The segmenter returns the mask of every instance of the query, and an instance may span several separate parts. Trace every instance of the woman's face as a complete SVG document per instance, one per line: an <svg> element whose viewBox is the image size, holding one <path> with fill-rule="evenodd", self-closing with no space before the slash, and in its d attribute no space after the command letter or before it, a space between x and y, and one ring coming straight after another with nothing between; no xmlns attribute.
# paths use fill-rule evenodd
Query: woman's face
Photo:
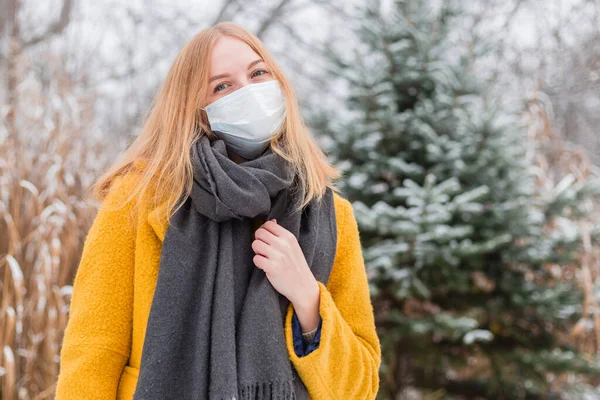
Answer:
<svg viewBox="0 0 600 400"><path fill-rule="evenodd" d="M263 82L275 79L271 72L258 54L249 46L245 43L237 39L228 36L224 36L218 39L211 52L207 103L209 104L239 89L248 84Z"/></svg>

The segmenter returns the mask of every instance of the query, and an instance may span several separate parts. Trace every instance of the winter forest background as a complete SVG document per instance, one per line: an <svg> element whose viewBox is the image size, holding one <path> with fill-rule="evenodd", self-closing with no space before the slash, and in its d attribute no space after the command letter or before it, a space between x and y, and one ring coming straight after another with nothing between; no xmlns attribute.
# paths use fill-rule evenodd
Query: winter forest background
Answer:
<svg viewBox="0 0 600 400"><path fill-rule="evenodd" d="M152 1L0 0L0 347L0 398L5 399L52 399L63 330L67 321L71 287L85 237L98 206L88 198L88 188L137 134L155 92L177 52L195 32L218 21L231 20L245 25L262 39L295 84L307 123L344 176L341 185L357 216L383 353L379 399L600 399L600 248L599 201L600 125L600 0L482 0L460 1L410 0L368 0Z"/></svg>

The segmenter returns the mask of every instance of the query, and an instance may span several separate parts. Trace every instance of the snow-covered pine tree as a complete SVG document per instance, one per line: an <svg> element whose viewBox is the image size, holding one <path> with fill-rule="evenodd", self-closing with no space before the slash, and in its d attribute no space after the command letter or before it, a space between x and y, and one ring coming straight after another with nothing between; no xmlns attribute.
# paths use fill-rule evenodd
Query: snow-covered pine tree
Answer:
<svg viewBox="0 0 600 400"><path fill-rule="evenodd" d="M325 149L343 171L342 190L351 201L359 224L365 260L368 268L383 353L380 398L396 399L415 388L422 393L435 391L442 398L490 398L519 399L558 398L569 388L557 386L562 373L572 373L571 382L600 369L562 340L581 312L581 290L557 275L557 267L572 264L581 242L573 220L586 214L583 199L598 192L598 185L590 182L578 187L568 184L558 185L552 193L539 193L525 128L516 113L501 106L469 68L475 46L468 48L460 43L464 14L456 6L430 0L392 1L385 7L372 0L360 18L356 56L344 59L332 48L333 73L347 82L350 92L345 105L352 117L341 122L330 111L310 118L314 130L326 133Z"/></svg>

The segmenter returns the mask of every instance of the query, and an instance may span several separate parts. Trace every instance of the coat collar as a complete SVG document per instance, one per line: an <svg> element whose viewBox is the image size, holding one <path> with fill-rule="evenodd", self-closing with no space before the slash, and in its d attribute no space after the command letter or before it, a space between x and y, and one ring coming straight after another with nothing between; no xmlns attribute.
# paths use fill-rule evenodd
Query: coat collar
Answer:
<svg viewBox="0 0 600 400"><path fill-rule="evenodd" d="M168 200L164 200L155 207L154 207L153 203L150 207L152 207L148 213L146 219L149 224L159 240L163 243L166 232L168 224L168 221L166 217L166 213L168 205ZM147 165L146 161L141 159L134 160L134 165L139 169L143 170ZM154 200L147 200L151 202Z"/></svg>
<svg viewBox="0 0 600 400"><path fill-rule="evenodd" d="M147 216L147 221L152 228L156 235L159 240L163 243L166 232L168 224L168 221L166 217L168 202L165 200L156 207L150 210Z"/></svg>

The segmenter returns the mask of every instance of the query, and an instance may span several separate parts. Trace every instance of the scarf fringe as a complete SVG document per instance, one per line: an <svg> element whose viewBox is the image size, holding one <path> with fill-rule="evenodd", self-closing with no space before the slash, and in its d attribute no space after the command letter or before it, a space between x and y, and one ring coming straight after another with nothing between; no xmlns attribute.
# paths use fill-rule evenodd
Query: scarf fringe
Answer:
<svg viewBox="0 0 600 400"><path fill-rule="evenodd" d="M255 382L239 386L239 396L236 400L262 400L266 399L273 400L289 400L296 399L293 383L289 381L269 381L265 382Z"/></svg>

